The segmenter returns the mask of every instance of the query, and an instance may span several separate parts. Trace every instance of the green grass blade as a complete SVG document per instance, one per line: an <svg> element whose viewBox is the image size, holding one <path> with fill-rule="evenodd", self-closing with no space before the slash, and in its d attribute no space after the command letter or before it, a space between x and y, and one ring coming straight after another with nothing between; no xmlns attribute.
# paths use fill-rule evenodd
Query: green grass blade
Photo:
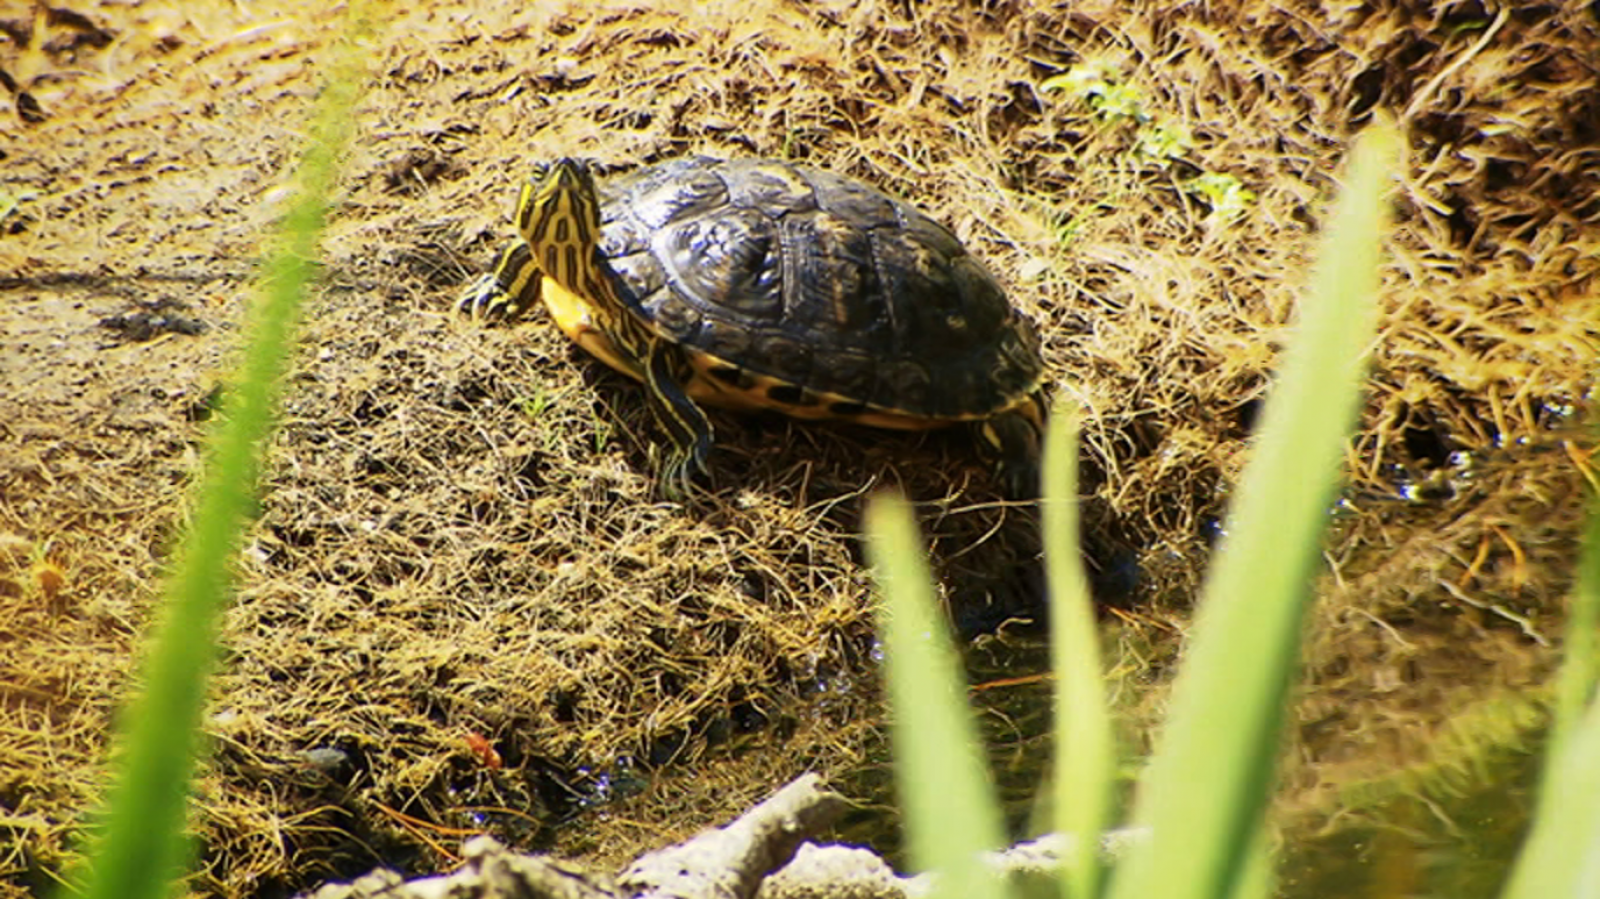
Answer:
<svg viewBox="0 0 1600 899"><path fill-rule="evenodd" d="M1551 755L1545 781L1555 787L1543 791L1532 828L1503 895L1507 899L1575 899L1600 896L1600 763L1600 702L1594 702L1582 718L1573 722L1569 735Z"/></svg>
<svg viewBox="0 0 1600 899"><path fill-rule="evenodd" d="M1064 859L1063 885L1070 897L1098 897L1103 872L1098 848L1100 834L1109 826L1116 759L1111 719L1105 701L1103 673L1095 613L1081 559L1078 518L1076 421L1066 403L1054 411L1047 431L1044 458L1042 525L1050 600L1052 668L1056 674L1054 736L1057 749L1053 802L1057 832L1076 835L1076 855Z"/></svg>
<svg viewBox="0 0 1600 899"><path fill-rule="evenodd" d="M1394 128L1375 124L1355 142L1346 190L1336 205L1294 339L1285 354L1280 378L1264 411L1261 435L1233 502L1228 532L1208 579L1161 743L1141 783L1135 820L1152 828L1149 841L1138 845L1112 882L1112 899L1214 899L1237 895L1271 784L1285 698L1291 677L1328 506L1335 494L1348 435L1355 421L1366 348L1372 340L1380 238L1384 230L1384 183L1391 177L1399 141Z"/></svg>
<svg viewBox="0 0 1600 899"><path fill-rule="evenodd" d="M936 895L972 899L1005 896L1004 885L985 868L979 853L1000 847L1003 828L963 688L962 668L933 595L932 580L909 504L897 496L879 496L867 504L866 521L868 556L880 590L879 629L883 640L897 786L904 815L907 846L912 866L919 871L937 871Z"/></svg>
<svg viewBox="0 0 1600 899"><path fill-rule="evenodd" d="M1600 514L1593 496L1567 628L1564 663L1558 676L1556 707L1548 745L1538 804L1531 830L1503 894L1506 899L1600 896L1600 764L1600 700L1593 699L1596 671L1596 624L1600 614Z"/></svg>
<svg viewBox="0 0 1600 899"><path fill-rule="evenodd" d="M1552 759L1560 754L1568 734L1581 718L1594 692L1600 660L1597 656L1596 628L1600 625L1600 503L1592 496L1583 540L1584 547L1580 562L1565 634L1563 663L1557 681L1555 718L1552 725L1548 755ZM1558 782L1546 776L1541 795L1541 803L1550 801L1550 791L1561 788Z"/></svg>
<svg viewBox="0 0 1600 899"><path fill-rule="evenodd" d="M310 141L299 167L300 190L283 223L283 245L268 261L247 329L248 341L223 418L212 437L190 531L167 585L166 601L153 630L143 669L144 691L122 714L117 744L120 749L101 830L93 844L84 874L88 899L142 899L168 895L186 860L183 833L188 785L200 747L200 727L208 673L215 658L218 621L231 585L230 559L238 547L255 488L263 441L270 430L278 384L293 344L298 306L315 269L313 262L336 169L336 157L352 131L350 111L359 88L358 59L352 47L343 46L329 87L319 101Z"/></svg>
<svg viewBox="0 0 1600 899"><path fill-rule="evenodd" d="M1265 829L1258 827L1247 849L1241 873L1227 899L1265 899L1274 895L1273 890L1275 879L1274 861Z"/></svg>

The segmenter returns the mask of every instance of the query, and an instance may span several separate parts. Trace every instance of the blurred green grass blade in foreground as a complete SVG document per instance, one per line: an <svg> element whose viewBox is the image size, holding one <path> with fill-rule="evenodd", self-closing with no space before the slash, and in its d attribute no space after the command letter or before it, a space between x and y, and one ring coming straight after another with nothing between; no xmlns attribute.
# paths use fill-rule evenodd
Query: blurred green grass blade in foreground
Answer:
<svg viewBox="0 0 1600 899"><path fill-rule="evenodd" d="M1557 705L1548 743L1537 807L1524 845L1503 895L1508 899L1550 899L1554 897L1600 897L1600 700L1593 697L1596 669L1596 624L1600 614L1600 497L1591 495L1580 563L1566 630L1565 658L1558 679Z"/></svg>
<svg viewBox="0 0 1600 899"><path fill-rule="evenodd" d="M1056 677L1054 732L1056 759L1053 777L1054 827L1059 834L1072 835L1073 852L1063 859L1065 896L1094 898L1099 894L1103 871L1099 847L1100 835L1110 825L1116 757L1111 718L1107 707L1096 617L1080 552L1077 487L1077 421L1069 403L1063 402L1053 411L1046 434L1041 515L1050 607L1051 660Z"/></svg>
<svg viewBox="0 0 1600 899"><path fill-rule="evenodd" d="M1569 737L1558 745L1553 743L1547 756L1545 777L1555 788L1543 790L1530 834L1513 868L1512 877L1503 895L1508 899L1592 899L1600 896L1600 702L1592 702L1581 720L1575 722Z"/></svg>
<svg viewBox="0 0 1600 899"><path fill-rule="evenodd" d="M360 25L352 12L346 38L332 49L333 66L328 85L317 104L308 143L298 171L299 188L284 218L280 245L267 260L246 329L247 343L218 426L212 435L190 528L167 583L166 598L152 631L142 669L144 691L120 714L114 772L100 831L94 836L82 875L88 899L141 899L167 896L187 863L183 834L189 781L198 755L207 676L215 657L218 621L231 587L231 560L237 549L257 483L261 448L272 426L278 386L292 348L300 299L316 271L314 262L341 151L354 129L351 111L360 86L362 58L354 44Z"/></svg>
<svg viewBox="0 0 1600 899"><path fill-rule="evenodd" d="M909 503L895 495L874 497L866 511L868 556L879 587L879 629L883 642L896 777L910 862L917 871L936 871L935 895L955 899L981 899L1006 895L1002 883L988 872L980 853L1001 847L1001 818L963 688L962 667L935 599L931 576Z"/></svg>
<svg viewBox="0 0 1600 899"><path fill-rule="evenodd" d="M1151 827L1150 840L1136 845L1112 881L1111 899L1215 899L1238 895L1270 790L1287 690L1295 670L1304 611L1308 603L1330 502L1335 497L1345 450L1356 416L1367 348L1373 338L1380 244L1386 231L1385 188L1396 168L1400 137L1390 124L1373 124L1355 140L1344 191L1337 200L1293 338L1264 411L1260 436L1230 509L1228 527L1197 610L1191 642L1175 684L1167 723L1139 787L1134 823Z"/></svg>
<svg viewBox="0 0 1600 899"><path fill-rule="evenodd" d="M1595 629L1600 625L1600 497L1591 493L1589 513L1583 537L1583 547L1565 632L1563 663L1558 675L1555 715L1552 723L1548 754L1552 759L1559 754L1569 733L1579 722L1592 699L1600 669L1600 643ZM1549 793L1560 786L1546 773L1540 802L1550 801ZM1593 413L1600 421L1600 402L1592 406Z"/></svg>

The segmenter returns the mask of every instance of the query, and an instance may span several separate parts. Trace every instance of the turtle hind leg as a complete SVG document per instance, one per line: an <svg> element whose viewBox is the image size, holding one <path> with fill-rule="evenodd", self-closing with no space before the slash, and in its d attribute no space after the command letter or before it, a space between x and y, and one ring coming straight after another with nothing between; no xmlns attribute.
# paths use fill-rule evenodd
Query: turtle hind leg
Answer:
<svg viewBox="0 0 1600 899"><path fill-rule="evenodd" d="M695 474L709 474L707 463L713 436L712 426L703 411L688 396L682 386L689 377L688 362L681 349L660 339L652 339L649 344L644 363L645 382L652 412L672 444L660 469L660 490L666 498L679 501L688 497Z"/></svg>
<svg viewBox="0 0 1600 899"><path fill-rule="evenodd" d="M521 316L539 300L542 275L534 260L530 247L525 241L519 239L507 245L498 257L493 270L470 283L456 301L455 309L458 314L468 315L475 320L492 322L513 320Z"/></svg>
<svg viewBox="0 0 1600 899"><path fill-rule="evenodd" d="M1015 408L975 424L979 444L984 453L995 462L1001 490L1008 499L1029 502L1038 498L1040 487L1040 464L1045 408L1043 393L1036 393Z"/></svg>

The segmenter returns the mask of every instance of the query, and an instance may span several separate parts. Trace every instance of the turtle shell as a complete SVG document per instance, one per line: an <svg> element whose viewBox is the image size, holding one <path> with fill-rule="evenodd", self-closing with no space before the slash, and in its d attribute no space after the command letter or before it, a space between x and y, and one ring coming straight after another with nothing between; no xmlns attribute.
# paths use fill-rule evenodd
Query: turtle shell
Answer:
<svg viewBox="0 0 1600 899"><path fill-rule="evenodd" d="M862 417L900 428L985 418L1022 403L1043 377L1038 335L1031 321L1013 309L995 278L949 230L910 205L854 180L786 161L692 158L666 162L601 182L602 252L616 273L620 298L660 334L686 348L700 376L744 405L767 406L807 417Z"/></svg>

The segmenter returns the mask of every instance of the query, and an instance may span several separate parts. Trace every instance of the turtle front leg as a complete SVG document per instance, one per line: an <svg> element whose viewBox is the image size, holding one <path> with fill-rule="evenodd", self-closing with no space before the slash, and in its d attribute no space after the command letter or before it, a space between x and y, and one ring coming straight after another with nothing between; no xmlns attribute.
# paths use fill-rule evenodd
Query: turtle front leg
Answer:
<svg viewBox="0 0 1600 899"><path fill-rule="evenodd" d="M542 274L535 262L529 245L521 239L509 243L499 256L493 270L472 282L462 293L455 304L456 311L482 321L511 321L521 316L539 300Z"/></svg>
<svg viewBox="0 0 1600 899"><path fill-rule="evenodd" d="M1016 408L976 424L980 447L996 464L1001 490L1009 500L1030 501L1038 498L1040 487L1040 464L1042 437L1046 409L1043 391L1038 391Z"/></svg>
<svg viewBox="0 0 1600 899"><path fill-rule="evenodd" d="M689 376L688 363L681 349L660 339L651 339L643 366L651 411L673 444L659 473L661 492L666 498L677 501L687 498L695 473L709 473L706 463L713 436L712 426L702 410L688 396L683 387Z"/></svg>

